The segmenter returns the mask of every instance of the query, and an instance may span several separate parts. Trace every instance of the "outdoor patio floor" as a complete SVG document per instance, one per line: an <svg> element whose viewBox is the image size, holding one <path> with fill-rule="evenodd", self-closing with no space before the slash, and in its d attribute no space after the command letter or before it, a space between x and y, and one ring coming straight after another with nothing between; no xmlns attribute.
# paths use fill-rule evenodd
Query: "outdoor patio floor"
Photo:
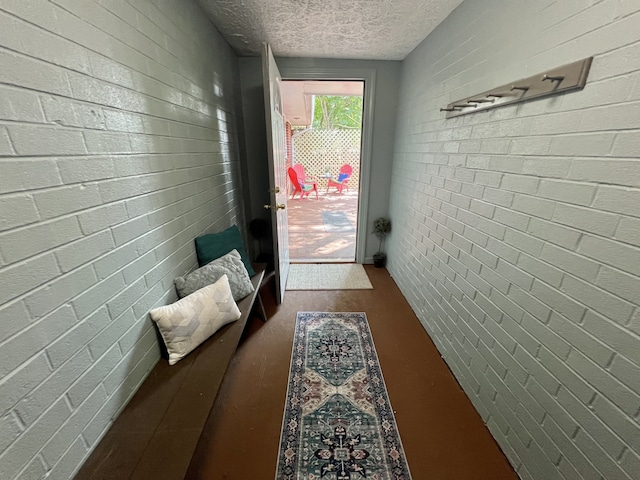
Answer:
<svg viewBox="0 0 640 480"><path fill-rule="evenodd" d="M289 198L287 206L288 210L289 243L290 261L295 262L355 262L357 213L358 203L358 192L345 192L341 195L333 189L327 194L323 188L319 185L319 196L317 201L314 192L300 201L299 195L294 199Z"/></svg>

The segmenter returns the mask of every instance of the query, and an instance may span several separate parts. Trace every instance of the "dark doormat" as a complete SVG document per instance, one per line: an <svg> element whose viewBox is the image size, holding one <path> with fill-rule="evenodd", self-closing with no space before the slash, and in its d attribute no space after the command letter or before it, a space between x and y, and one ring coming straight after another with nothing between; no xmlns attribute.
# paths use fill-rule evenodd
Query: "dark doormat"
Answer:
<svg viewBox="0 0 640 480"><path fill-rule="evenodd" d="M343 211L326 211L322 210L322 215L325 231L332 233L351 233L355 231L355 229L351 222Z"/></svg>

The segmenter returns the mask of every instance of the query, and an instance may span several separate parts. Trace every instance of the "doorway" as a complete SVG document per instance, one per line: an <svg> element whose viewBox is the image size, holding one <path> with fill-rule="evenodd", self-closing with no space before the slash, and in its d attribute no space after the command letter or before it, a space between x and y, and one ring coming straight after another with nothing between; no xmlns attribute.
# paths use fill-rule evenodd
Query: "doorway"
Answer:
<svg viewBox="0 0 640 480"><path fill-rule="evenodd" d="M285 80L282 84L283 109L286 123L287 168L295 169L294 177L289 179L288 223L290 260L297 263L355 262L357 258L358 233L361 190L364 80Z"/></svg>

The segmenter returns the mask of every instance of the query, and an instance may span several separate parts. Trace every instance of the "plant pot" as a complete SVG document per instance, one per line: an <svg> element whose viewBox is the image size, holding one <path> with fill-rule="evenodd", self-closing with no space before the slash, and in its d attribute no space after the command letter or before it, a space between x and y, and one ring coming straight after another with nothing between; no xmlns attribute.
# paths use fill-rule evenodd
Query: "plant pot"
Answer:
<svg viewBox="0 0 640 480"><path fill-rule="evenodd" d="M386 253L380 252L377 253L373 255L374 266L377 268L381 268L385 267L387 258Z"/></svg>

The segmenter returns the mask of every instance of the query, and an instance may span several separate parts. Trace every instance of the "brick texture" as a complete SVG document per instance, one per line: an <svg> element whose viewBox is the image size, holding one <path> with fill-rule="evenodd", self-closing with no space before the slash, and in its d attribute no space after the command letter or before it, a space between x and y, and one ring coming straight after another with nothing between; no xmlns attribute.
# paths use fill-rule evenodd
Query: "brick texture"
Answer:
<svg viewBox="0 0 640 480"><path fill-rule="evenodd" d="M640 73L639 48L640 1L520 2L480 0L464 2L404 60L393 169L390 212L395 227L389 239L389 270L521 478L621 480L639 479L640 339L638 326L640 295ZM449 119L438 109L448 103L593 54L595 60L584 91Z"/></svg>
<svg viewBox="0 0 640 480"><path fill-rule="evenodd" d="M172 279L196 267L193 239L200 234L218 231L236 223L244 229L238 137L239 85L236 57L195 1L153 0L37 0L28 2L0 1L0 276L0 478L71 478L119 411L159 358L156 336L147 313L154 306L175 300Z"/></svg>

